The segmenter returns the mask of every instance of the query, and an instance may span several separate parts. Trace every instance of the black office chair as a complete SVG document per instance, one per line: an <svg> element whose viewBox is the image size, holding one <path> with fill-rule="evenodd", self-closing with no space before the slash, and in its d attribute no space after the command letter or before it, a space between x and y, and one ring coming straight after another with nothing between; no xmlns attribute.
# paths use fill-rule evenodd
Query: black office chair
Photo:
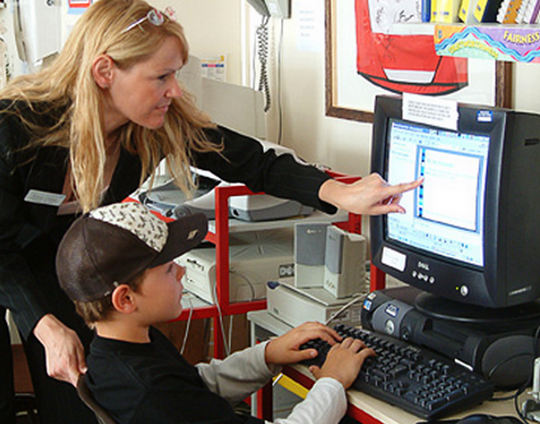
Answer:
<svg viewBox="0 0 540 424"><path fill-rule="evenodd" d="M85 376L80 374L77 384L77 392L82 401L93 411L99 423L100 424L118 424L109 414L109 413L96 402L93 395L90 391L86 383Z"/></svg>

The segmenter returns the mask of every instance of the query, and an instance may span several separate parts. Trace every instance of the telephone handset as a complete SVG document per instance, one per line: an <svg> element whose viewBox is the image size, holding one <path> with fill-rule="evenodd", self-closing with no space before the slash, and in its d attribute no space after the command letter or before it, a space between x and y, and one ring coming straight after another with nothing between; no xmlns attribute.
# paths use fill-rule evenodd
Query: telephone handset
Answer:
<svg viewBox="0 0 540 424"><path fill-rule="evenodd" d="M282 18L290 18L290 0L248 0L248 2L257 12L263 16Z"/></svg>
<svg viewBox="0 0 540 424"><path fill-rule="evenodd" d="M260 15L265 16L270 16L270 12L268 10L265 0L248 0L248 2Z"/></svg>

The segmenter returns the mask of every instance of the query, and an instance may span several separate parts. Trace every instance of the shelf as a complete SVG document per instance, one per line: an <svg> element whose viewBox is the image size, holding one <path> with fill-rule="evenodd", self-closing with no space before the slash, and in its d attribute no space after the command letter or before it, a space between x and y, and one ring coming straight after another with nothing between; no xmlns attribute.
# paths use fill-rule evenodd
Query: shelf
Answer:
<svg viewBox="0 0 540 424"><path fill-rule="evenodd" d="M487 59L501 61L532 63L540 63L540 25L507 25L495 24L470 25L458 24L436 24L434 32L435 49L438 55L445 56Z"/></svg>
<svg viewBox="0 0 540 424"><path fill-rule="evenodd" d="M250 222L233 219L229 219L229 233L234 233L252 231L273 230L277 229L288 228L299 222L305 223L326 221L330 223L346 221L348 218L348 213L340 211L333 215L326 214L319 211L315 211L311 215L302 217L269 221ZM208 224L209 232L214 233L216 232L216 221L212 220Z"/></svg>

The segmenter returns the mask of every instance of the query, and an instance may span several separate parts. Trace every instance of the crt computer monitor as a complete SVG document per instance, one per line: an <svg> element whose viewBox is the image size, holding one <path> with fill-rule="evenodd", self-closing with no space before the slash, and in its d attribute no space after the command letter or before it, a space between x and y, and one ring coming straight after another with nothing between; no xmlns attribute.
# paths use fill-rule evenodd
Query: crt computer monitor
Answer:
<svg viewBox="0 0 540 424"><path fill-rule="evenodd" d="M401 202L407 213L372 217L370 222L372 259L374 265L401 281L430 294L436 299L449 300L487 309L513 307L531 302L540 297L540 116L499 108L460 104L456 131L404 120L402 116L402 101L400 97L377 96L374 114L372 149L372 171L380 173L390 184L411 181L423 175L424 181L421 187L403 195Z"/></svg>

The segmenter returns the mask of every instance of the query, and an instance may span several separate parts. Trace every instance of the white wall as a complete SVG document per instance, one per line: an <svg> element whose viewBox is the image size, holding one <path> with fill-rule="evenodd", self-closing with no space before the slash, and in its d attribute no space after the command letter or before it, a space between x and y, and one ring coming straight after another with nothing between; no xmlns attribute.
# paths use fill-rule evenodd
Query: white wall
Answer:
<svg viewBox="0 0 540 424"><path fill-rule="evenodd" d="M319 52L299 51L297 47L297 39L298 17L293 0L291 18L283 22L282 82L283 128L283 137L284 143L295 149L299 155L310 161L324 164L343 172L358 175L366 175L369 170L369 161L371 125L354 121L325 117L325 66L324 45L320 45ZM275 121L277 109L273 109L271 114ZM322 4L325 0L311 0ZM321 26L320 31L324 32L324 26ZM275 137L275 131L269 134Z"/></svg>
<svg viewBox="0 0 540 424"><path fill-rule="evenodd" d="M202 59L208 59L222 55L226 55L227 63L227 81L232 83L241 84L241 6L245 0L151 0L148 2L161 9L170 6L176 11L177 20L184 28L190 47L191 53Z"/></svg>

